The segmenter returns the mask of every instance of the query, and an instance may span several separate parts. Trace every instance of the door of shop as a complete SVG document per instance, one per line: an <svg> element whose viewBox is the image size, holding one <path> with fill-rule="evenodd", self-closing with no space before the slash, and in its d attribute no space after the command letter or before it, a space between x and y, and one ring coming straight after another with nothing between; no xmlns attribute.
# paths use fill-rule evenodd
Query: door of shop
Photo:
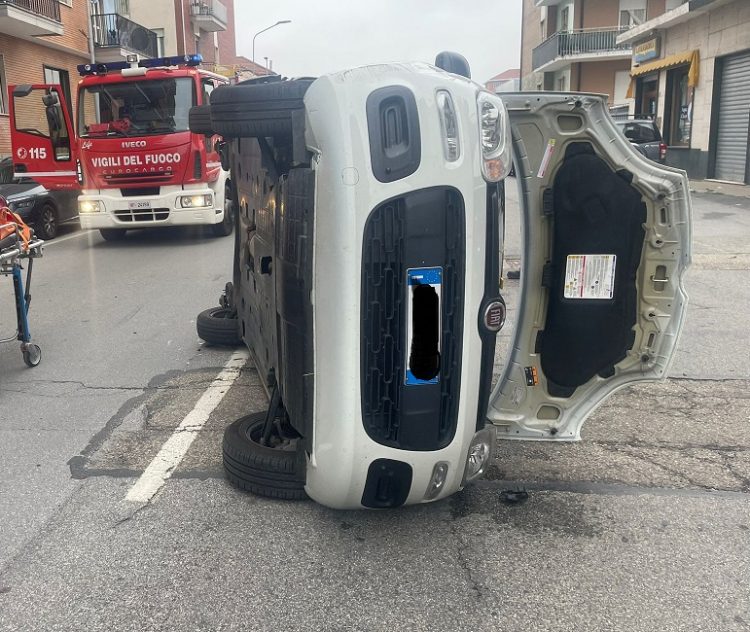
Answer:
<svg viewBox="0 0 750 632"><path fill-rule="evenodd" d="M718 131L716 145L715 169L714 178L728 181L750 183L749 169L750 117L750 52L724 58L722 67L718 122Z"/></svg>

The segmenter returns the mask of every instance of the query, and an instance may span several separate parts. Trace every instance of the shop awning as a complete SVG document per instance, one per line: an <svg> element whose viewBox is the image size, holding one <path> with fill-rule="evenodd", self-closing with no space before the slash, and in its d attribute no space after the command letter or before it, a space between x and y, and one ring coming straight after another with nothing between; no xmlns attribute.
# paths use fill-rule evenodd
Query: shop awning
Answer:
<svg viewBox="0 0 750 632"><path fill-rule="evenodd" d="M631 69L631 76L633 80L638 77L660 70L674 67L686 64L690 64L690 68L688 74L688 87L694 87L698 84L700 62L698 49L691 51L670 55L652 62L646 63ZM632 98L634 94L634 81L631 81L627 96L628 98Z"/></svg>

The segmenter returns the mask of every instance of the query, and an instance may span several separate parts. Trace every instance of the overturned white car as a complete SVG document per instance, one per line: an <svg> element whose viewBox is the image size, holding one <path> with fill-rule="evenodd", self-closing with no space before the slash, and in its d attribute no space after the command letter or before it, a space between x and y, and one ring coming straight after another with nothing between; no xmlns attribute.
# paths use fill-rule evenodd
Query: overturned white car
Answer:
<svg viewBox="0 0 750 632"><path fill-rule="evenodd" d="M199 333L210 343L245 341L270 389L270 410L238 419L224 434L224 462L229 481L254 493L281 498L309 497L334 508L383 508L431 501L448 496L485 472L497 437L512 439L578 440L583 419L612 391L634 381L664 377L687 309L682 279L690 258L690 203L685 173L652 163L634 151L609 118L601 95L530 93L495 96L470 80L460 57L444 54L438 63L452 72L424 64L390 64L358 68L314 79L261 79L215 90L208 105L192 116L196 132L223 134L222 160L231 168L238 219L233 278L221 309L207 310L199 321ZM502 184L511 166L511 144L521 191L524 247L522 289L515 336L500 384L490 393L496 336L506 318L500 287L503 219Z"/></svg>

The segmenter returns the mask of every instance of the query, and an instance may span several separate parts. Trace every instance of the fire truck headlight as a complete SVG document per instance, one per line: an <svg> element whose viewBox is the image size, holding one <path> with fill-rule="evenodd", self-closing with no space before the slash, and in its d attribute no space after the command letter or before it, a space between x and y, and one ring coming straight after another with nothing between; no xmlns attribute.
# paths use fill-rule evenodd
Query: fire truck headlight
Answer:
<svg viewBox="0 0 750 632"><path fill-rule="evenodd" d="M187 209L196 208L213 207L213 194L206 194L204 195L180 196L178 199L178 204L180 208Z"/></svg>
<svg viewBox="0 0 750 632"><path fill-rule="evenodd" d="M86 214L103 212L103 206L101 202L96 200L92 201L89 200L79 201L79 214Z"/></svg>

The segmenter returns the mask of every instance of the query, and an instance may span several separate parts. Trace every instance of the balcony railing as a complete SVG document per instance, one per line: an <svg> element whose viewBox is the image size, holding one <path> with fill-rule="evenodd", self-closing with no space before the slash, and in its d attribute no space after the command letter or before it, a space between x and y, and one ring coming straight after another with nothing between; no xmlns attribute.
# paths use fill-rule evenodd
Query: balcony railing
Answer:
<svg viewBox="0 0 750 632"><path fill-rule="evenodd" d="M0 0L0 5L10 5L50 19L59 22L61 21L59 0Z"/></svg>
<svg viewBox="0 0 750 632"><path fill-rule="evenodd" d="M92 21L95 45L100 48L117 47L128 49L147 57L157 57L157 35L152 31L128 19L121 15L112 13L113 14L96 14L92 16Z"/></svg>
<svg viewBox="0 0 750 632"><path fill-rule="evenodd" d="M558 58L577 55L592 55L600 53L621 51L627 52L631 49L629 44L619 44L615 41L619 35L627 30L627 28L614 27L603 29L583 29L557 32L531 51L533 69L536 70Z"/></svg>
<svg viewBox="0 0 750 632"><path fill-rule="evenodd" d="M212 17L225 25L227 24L228 14L226 7L222 3L217 0L196 0L191 3L191 16L199 17L201 16Z"/></svg>

